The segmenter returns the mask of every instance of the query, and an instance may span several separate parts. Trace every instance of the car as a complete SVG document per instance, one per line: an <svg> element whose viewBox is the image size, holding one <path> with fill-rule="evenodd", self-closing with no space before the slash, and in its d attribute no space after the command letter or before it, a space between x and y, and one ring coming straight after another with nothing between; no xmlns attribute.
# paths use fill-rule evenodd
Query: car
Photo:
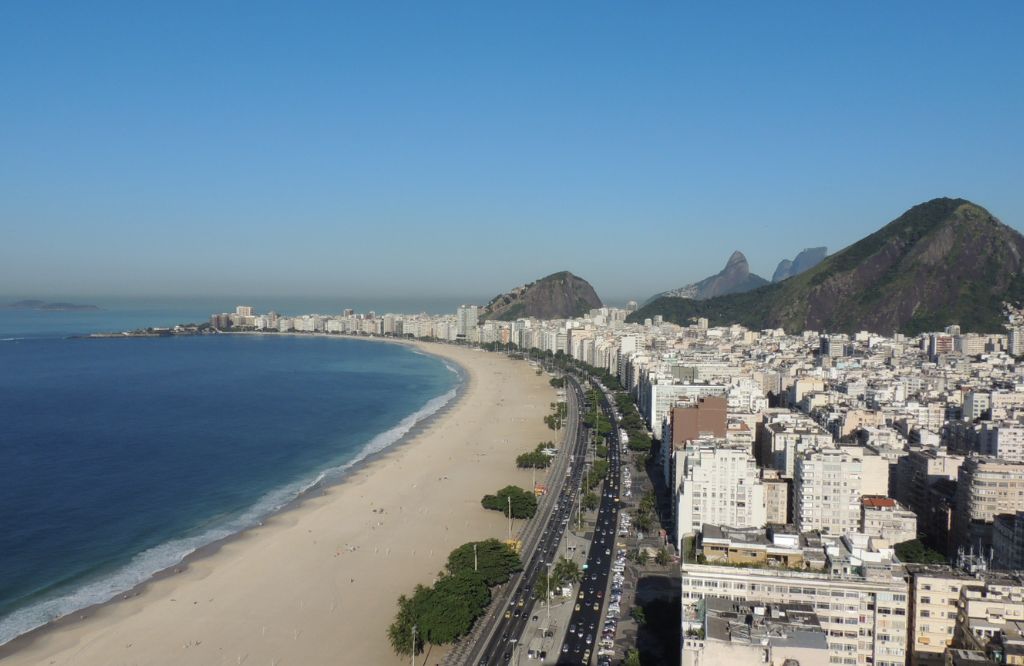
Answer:
<svg viewBox="0 0 1024 666"><path fill-rule="evenodd" d="M537 614L535 614L531 617L531 621L538 621L539 617Z"/></svg>
<svg viewBox="0 0 1024 666"><path fill-rule="evenodd" d="M580 589L578 596L578 599L583 599L585 594L583 589Z"/></svg>
<svg viewBox="0 0 1024 666"><path fill-rule="evenodd" d="M587 645L591 645L593 642L593 635L589 634L588 634L585 639Z"/></svg>
<svg viewBox="0 0 1024 666"><path fill-rule="evenodd" d="M576 630L576 626L574 622L573 624L570 625L569 630L569 634L574 634Z"/></svg>
<svg viewBox="0 0 1024 666"><path fill-rule="evenodd" d="M521 610L517 608L513 613L513 617L515 617L517 618L521 616Z"/></svg>
<svg viewBox="0 0 1024 666"><path fill-rule="evenodd" d="M504 615L505 619L510 619L511 617L511 610L507 610Z"/></svg>
<svg viewBox="0 0 1024 666"><path fill-rule="evenodd" d="M585 663L589 662L590 654L591 656L591 651L590 649L586 649L584 653L583 658L584 663Z"/></svg>
<svg viewBox="0 0 1024 666"><path fill-rule="evenodd" d="M563 654L568 652L569 651L569 647L568 643L563 643L561 651Z"/></svg>
<svg viewBox="0 0 1024 666"><path fill-rule="evenodd" d="M595 602L592 607L595 612L599 612L600 610L600 604L597 602Z"/></svg>
<svg viewBox="0 0 1024 666"><path fill-rule="evenodd" d="M575 611L579 611L581 610L581 606L578 602L575 606Z"/></svg>

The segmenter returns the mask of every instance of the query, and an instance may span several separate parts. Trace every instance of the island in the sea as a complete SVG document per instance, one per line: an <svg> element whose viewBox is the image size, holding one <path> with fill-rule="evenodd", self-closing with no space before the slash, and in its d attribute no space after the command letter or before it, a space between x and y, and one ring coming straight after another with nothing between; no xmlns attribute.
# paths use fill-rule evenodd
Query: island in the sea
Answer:
<svg viewBox="0 0 1024 666"><path fill-rule="evenodd" d="M47 302L40 300L23 300L3 306L10 309L16 309L46 311L96 311L102 309L95 305L90 305L76 304L64 302Z"/></svg>

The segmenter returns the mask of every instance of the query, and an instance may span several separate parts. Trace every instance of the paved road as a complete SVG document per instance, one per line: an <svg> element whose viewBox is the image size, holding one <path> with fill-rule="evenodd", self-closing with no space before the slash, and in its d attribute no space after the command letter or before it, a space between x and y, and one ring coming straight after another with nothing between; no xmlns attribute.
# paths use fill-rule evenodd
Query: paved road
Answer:
<svg viewBox="0 0 1024 666"><path fill-rule="evenodd" d="M567 435L564 447L567 455L560 455L556 466L549 477L548 493L543 497L536 516L529 522L522 535L524 570L496 593L497 599L461 651L457 650L447 663L476 664L495 666L507 664L521 651L525 654L526 646L521 643L525 630L538 625L531 619L534 614L544 614L543 606L534 602L533 589L539 577L547 575L547 564L557 561L557 549L563 532L571 515L581 479L589 432L579 427L584 392L576 379L566 375L566 393L568 414Z"/></svg>
<svg viewBox="0 0 1024 666"><path fill-rule="evenodd" d="M589 664L594 658L600 638L603 622L602 608L607 601L605 597L612 563L616 554L615 540L618 522L620 482L620 446L617 421L605 394L602 391L602 408L612 425L612 432L607 439L610 467L604 486L593 539L587 558L587 563L580 589L581 595L569 620L569 628L561 648L557 664L574 665Z"/></svg>

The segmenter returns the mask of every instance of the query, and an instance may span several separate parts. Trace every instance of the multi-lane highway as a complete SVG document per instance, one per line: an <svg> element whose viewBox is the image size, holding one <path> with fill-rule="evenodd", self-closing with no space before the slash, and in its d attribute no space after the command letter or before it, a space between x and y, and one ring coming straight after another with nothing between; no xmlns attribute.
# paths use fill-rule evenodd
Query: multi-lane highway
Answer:
<svg viewBox="0 0 1024 666"><path fill-rule="evenodd" d="M571 516L581 478L590 433L579 426L584 397L583 391L576 379L567 375L565 384L568 416L565 444L549 477L548 492L542 499L536 514L522 535L524 570L512 578L504 588L496 593L497 600L472 636L466 653L459 655L458 663L478 664L490 666L506 665L527 648L521 641L528 628L536 627L544 616L544 605L534 602L533 591L539 579L547 574L548 564L556 561L559 542Z"/></svg>
<svg viewBox="0 0 1024 666"><path fill-rule="evenodd" d="M568 419L564 454L560 455L549 479L549 492L543 498L537 514L522 534L524 570L496 593L496 601L461 650L456 649L448 663L494 666L525 662L528 641L536 628L545 626L546 612L544 603L535 601L533 591L538 581L548 574L548 565L557 562L559 544L577 507L591 431L579 425L585 403L584 391L576 379L566 374L566 391ZM615 542L619 505L620 453L617 420L603 388L594 383L600 395L601 407L613 427L607 438L609 469L603 488L595 529L568 632L563 643L552 648L558 651L558 664L587 664L600 639L603 602L612 563L616 557Z"/></svg>
<svg viewBox="0 0 1024 666"><path fill-rule="evenodd" d="M595 385L601 395L601 406L612 425L612 432L607 438L610 464L602 495L593 537L587 558L587 563L575 605L557 663L571 665L589 664L601 639L603 626L602 613L612 564L616 557L615 540L618 522L619 500L620 456L621 445L619 440L617 420L602 387Z"/></svg>

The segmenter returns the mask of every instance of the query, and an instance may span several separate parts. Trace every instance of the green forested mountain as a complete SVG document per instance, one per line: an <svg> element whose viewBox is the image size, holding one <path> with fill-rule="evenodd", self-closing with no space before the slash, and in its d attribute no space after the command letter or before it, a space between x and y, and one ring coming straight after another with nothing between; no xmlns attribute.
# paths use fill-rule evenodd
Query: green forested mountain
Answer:
<svg viewBox="0 0 1024 666"><path fill-rule="evenodd" d="M1020 302L1024 297L1022 270L1024 236L999 221L983 208L964 199L939 198L917 205L871 235L834 254L800 275L752 291L699 301L681 298L659 298L632 314L628 321L640 321L660 314L668 321L685 324L695 317L707 317L712 325L741 324L754 329L781 327L790 332L809 330L852 332L865 329L884 334L940 330L948 324L959 324L964 331L999 332L1003 326L1002 302Z"/></svg>

